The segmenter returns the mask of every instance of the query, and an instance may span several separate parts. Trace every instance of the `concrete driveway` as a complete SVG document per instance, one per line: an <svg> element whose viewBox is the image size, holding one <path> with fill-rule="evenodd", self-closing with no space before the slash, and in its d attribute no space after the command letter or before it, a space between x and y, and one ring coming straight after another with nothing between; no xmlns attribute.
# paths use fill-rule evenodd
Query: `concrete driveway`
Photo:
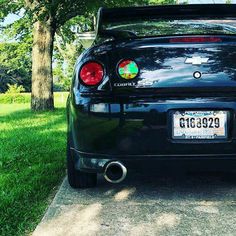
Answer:
<svg viewBox="0 0 236 236"><path fill-rule="evenodd" d="M98 187L93 189L77 190L70 188L65 178L61 187L44 218L33 234L34 236L75 235L81 236L86 235L102 235L106 236L125 235L139 236L150 235L171 235L176 236L181 235L236 235L236 174L232 175L229 173L204 173L198 172L194 174L177 174L167 173L160 175L154 173L134 172L129 174L128 177L122 184L114 185L108 183L102 178L99 179Z"/></svg>

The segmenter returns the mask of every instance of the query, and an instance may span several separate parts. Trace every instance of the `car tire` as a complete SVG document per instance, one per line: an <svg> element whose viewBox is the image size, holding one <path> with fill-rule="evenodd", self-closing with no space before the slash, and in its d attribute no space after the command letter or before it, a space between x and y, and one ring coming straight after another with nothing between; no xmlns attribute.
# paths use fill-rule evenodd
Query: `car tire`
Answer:
<svg viewBox="0 0 236 236"><path fill-rule="evenodd" d="M95 173L86 173L75 169L74 159L73 158L70 148L70 143L68 139L67 146L67 171L68 181L71 187L74 188L88 188L95 187L97 183L97 174Z"/></svg>

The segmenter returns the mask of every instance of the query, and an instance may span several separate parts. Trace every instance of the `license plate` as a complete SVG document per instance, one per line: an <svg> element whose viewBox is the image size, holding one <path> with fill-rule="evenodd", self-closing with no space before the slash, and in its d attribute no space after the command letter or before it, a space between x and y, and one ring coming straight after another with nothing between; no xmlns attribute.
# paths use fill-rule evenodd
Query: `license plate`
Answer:
<svg viewBox="0 0 236 236"><path fill-rule="evenodd" d="M182 111L177 111L172 114L172 138L175 139L223 139L227 138L227 123L228 111L186 111L180 112Z"/></svg>

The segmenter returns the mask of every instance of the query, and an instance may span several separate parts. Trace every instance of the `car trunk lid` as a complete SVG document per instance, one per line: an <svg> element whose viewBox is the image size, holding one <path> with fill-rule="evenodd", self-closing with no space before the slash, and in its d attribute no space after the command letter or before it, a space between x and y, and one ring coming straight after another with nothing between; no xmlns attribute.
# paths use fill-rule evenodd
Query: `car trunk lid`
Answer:
<svg viewBox="0 0 236 236"><path fill-rule="evenodd" d="M187 91L198 90L196 91L207 90L222 90L226 89L235 90L236 86L236 37L222 37L221 42L194 43L173 41L169 38L161 39L139 39L117 43L109 53L109 76L112 90L116 92L128 92L157 90L163 90L167 89L173 91L180 89ZM133 60L137 65L139 69L139 73L135 79L125 79L120 76L118 68L119 62L126 59Z"/></svg>

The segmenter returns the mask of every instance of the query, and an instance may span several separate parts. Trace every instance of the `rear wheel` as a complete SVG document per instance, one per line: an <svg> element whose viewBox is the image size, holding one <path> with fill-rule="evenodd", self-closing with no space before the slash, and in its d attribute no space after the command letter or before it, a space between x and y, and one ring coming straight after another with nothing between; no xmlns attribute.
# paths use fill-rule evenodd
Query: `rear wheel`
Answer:
<svg viewBox="0 0 236 236"><path fill-rule="evenodd" d="M70 148L70 142L68 139L67 146L67 171L68 181L71 187L74 188L88 188L95 187L97 183L97 174L95 173L86 173L75 169L75 167L73 157Z"/></svg>

